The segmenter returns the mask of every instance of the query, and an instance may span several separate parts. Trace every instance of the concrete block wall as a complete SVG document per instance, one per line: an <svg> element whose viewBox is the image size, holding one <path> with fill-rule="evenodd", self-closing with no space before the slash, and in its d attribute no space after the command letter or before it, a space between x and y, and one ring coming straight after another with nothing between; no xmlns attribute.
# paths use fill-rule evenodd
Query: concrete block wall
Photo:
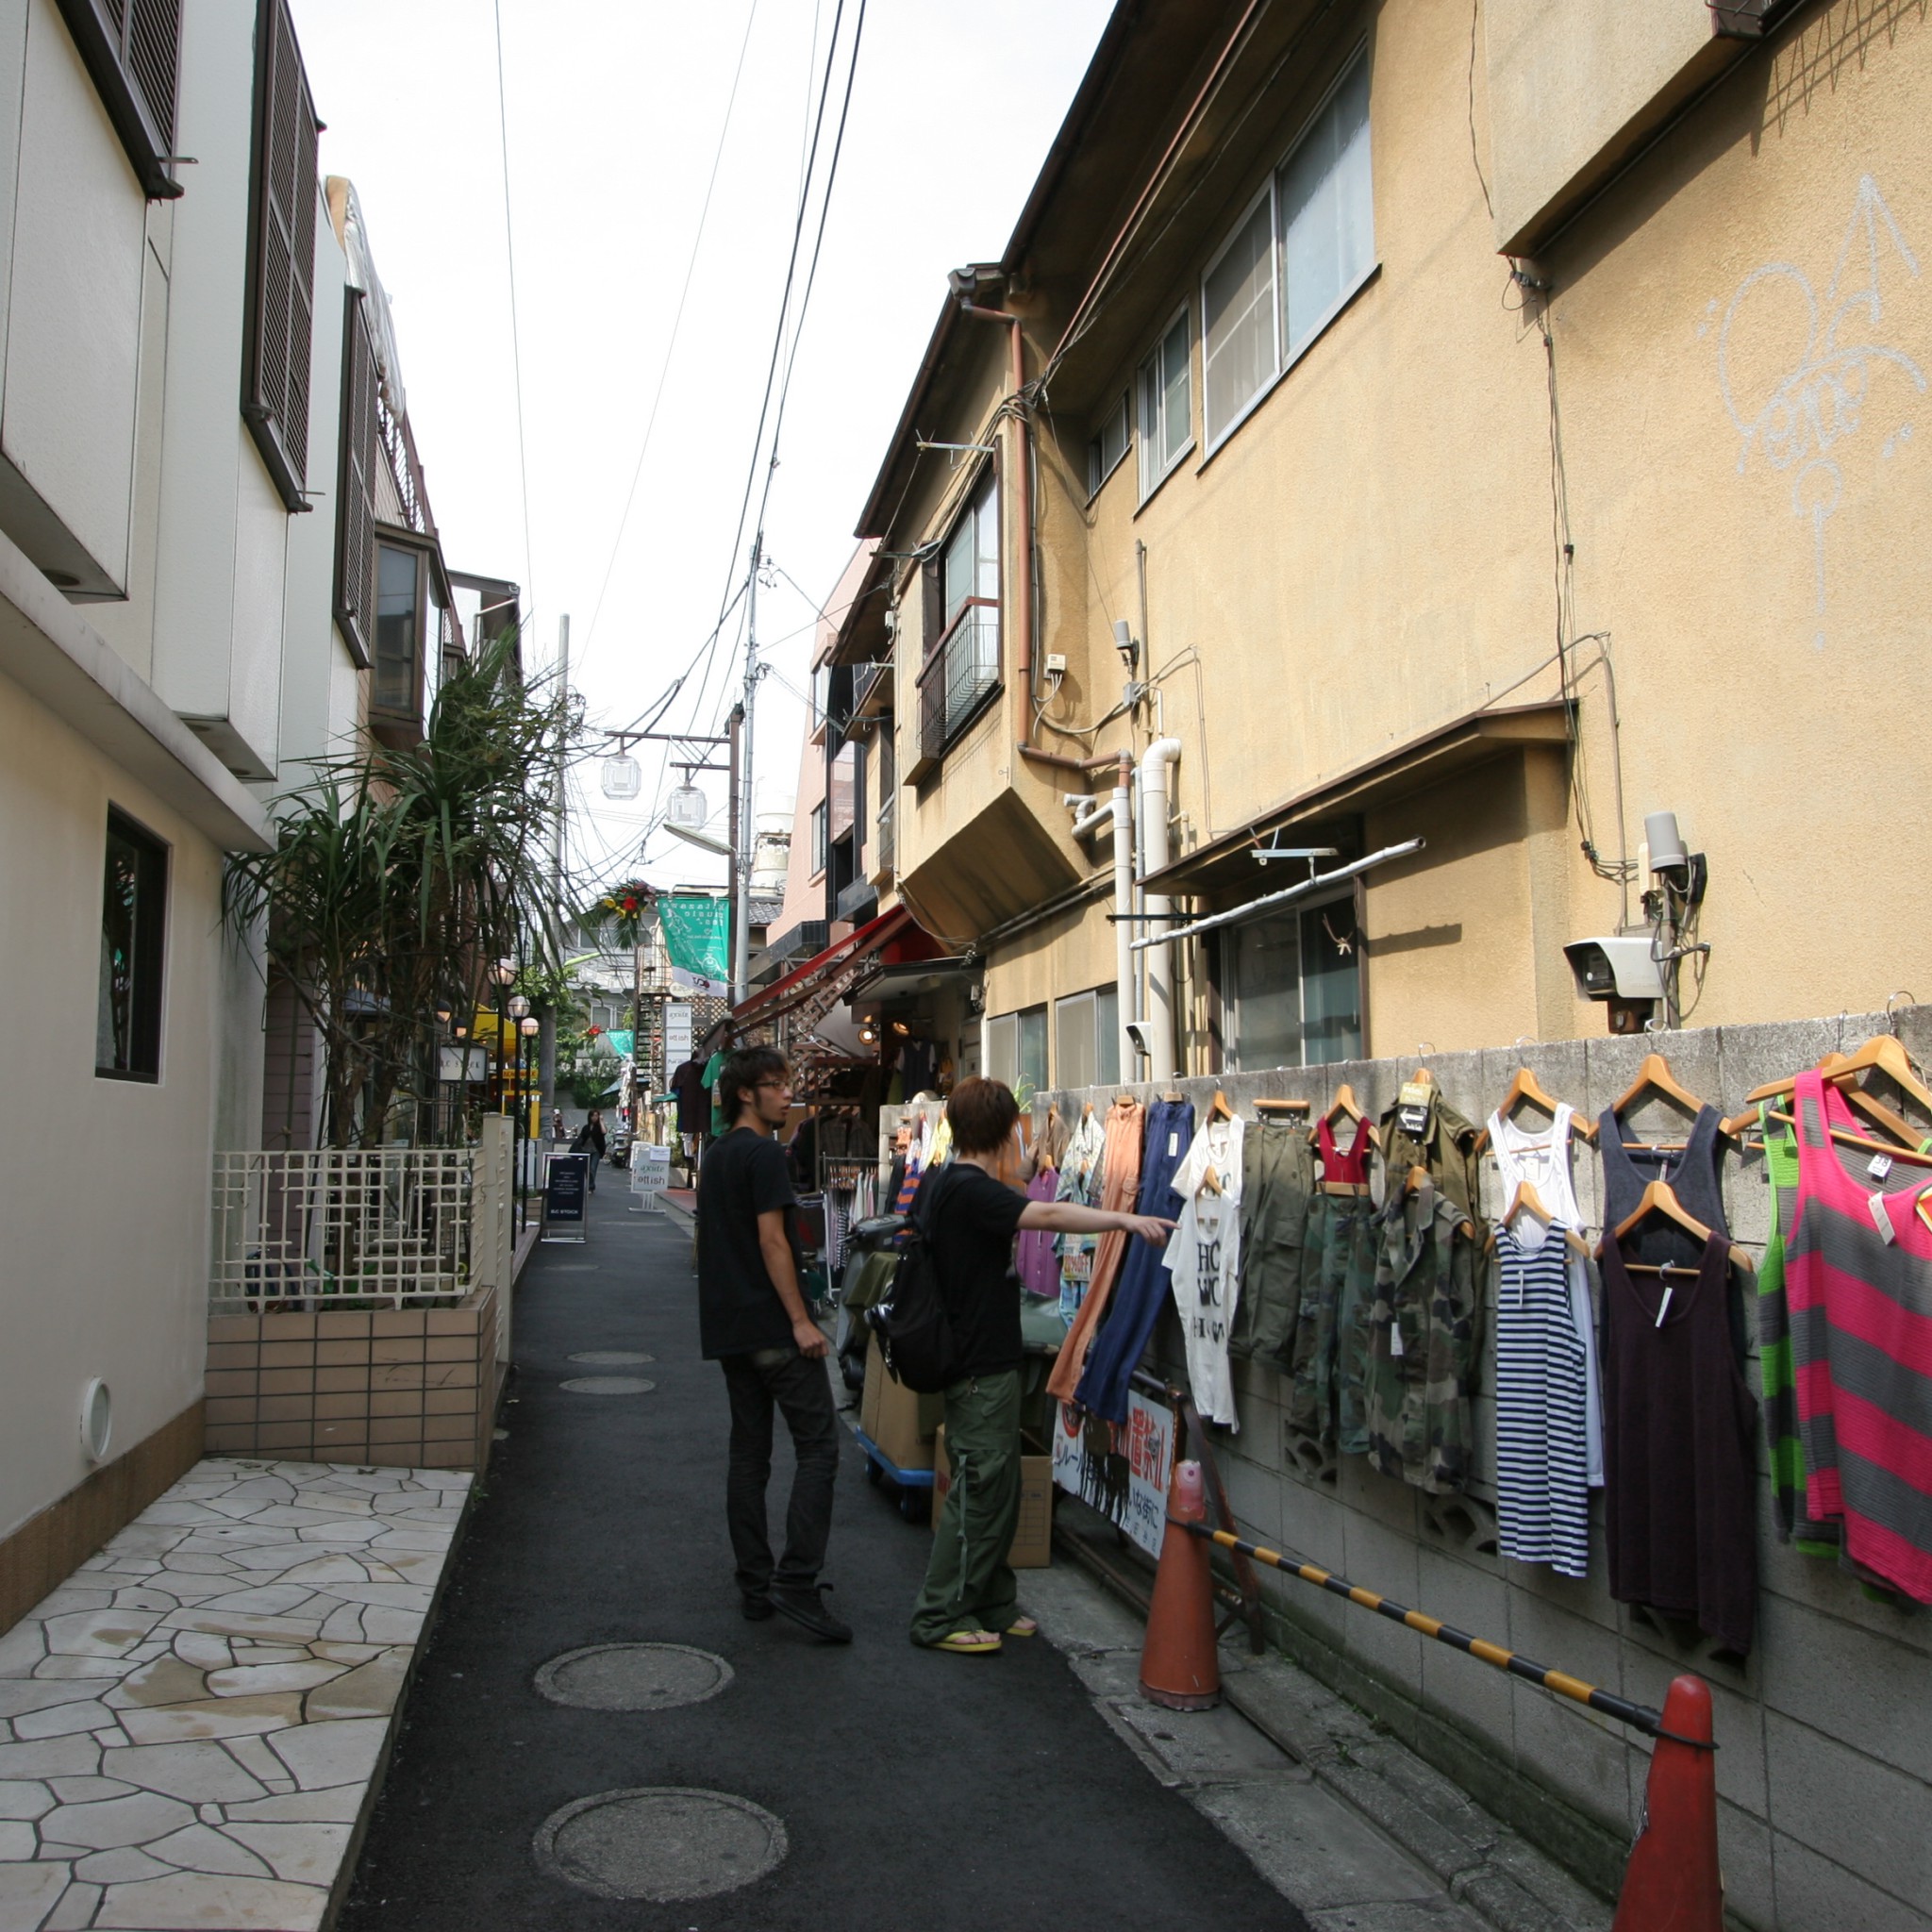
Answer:
<svg viewBox="0 0 1932 1932"><path fill-rule="evenodd" d="M456 1305L381 1309L217 1314L208 1323L206 1423L207 1453L401 1467L479 1468L486 1463L501 1375L497 1358L497 1291L484 1287Z"/></svg>
<svg viewBox="0 0 1932 1932"><path fill-rule="evenodd" d="M1236 1364L1240 1431L1212 1430L1234 1511L1250 1536L1637 1701L1658 1706L1671 1676L1693 1669L1714 1687L1723 1860L1731 1912L1761 1932L1932 1932L1932 1614L1869 1597L1852 1577L1777 1541L1760 1438L1757 1536L1758 1632L1752 1655L1742 1664L1608 1596L1600 1495L1593 1499L1591 1574L1582 1582L1503 1559L1496 1550L1491 1364L1486 1362L1477 1404L1478 1475L1464 1497L1432 1497L1374 1474L1362 1457L1327 1458L1286 1428L1282 1377L1260 1363ZM1620 1726L1292 1579L1264 1572L1272 1631L1285 1649L1607 1894L1614 1892L1642 1807L1648 1751ZM1751 1088L1893 1026L1919 1065L1932 1058L1932 1007L1878 1014L1523 1046L1426 1058L1445 1099L1480 1125L1523 1064L1591 1120L1631 1086L1645 1052L1661 1050L1681 1084L1729 1114ZM1199 1112L1219 1087L1241 1111L1257 1097L1306 1097L1319 1111L1345 1080L1373 1118L1420 1062L1410 1057L1178 1081ZM1770 1223L1762 1157L1728 1150L1721 1167L1732 1237L1756 1255ZM1592 1243L1602 1221L1597 1155L1579 1140L1574 1173ZM1156 1332L1157 1367L1185 1381L1177 1327L1170 1315ZM1128 1090L1145 1102L1156 1090L1135 1086L1037 1096L1037 1113ZM1665 1134L1674 1116L1653 1101L1636 1110L1637 1124ZM1485 1161L1485 1211L1501 1209L1495 1167Z"/></svg>

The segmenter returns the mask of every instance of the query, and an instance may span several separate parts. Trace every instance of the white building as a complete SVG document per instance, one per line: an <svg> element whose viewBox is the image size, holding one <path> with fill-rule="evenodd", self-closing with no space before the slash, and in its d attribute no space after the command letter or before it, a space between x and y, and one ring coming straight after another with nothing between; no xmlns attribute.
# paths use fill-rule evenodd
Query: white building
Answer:
<svg viewBox="0 0 1932 1932"><path fill-rule="evenodd" d="M10 1104L0 1130L0 1629L7 1625L201 1453L211 1154L261 1143L272 1121L298 1145L313 1128L299 1027L269 1001L275 1076L264 1091L264 997L259 967L222 928L224 854L268 844L264 802L325 748L350 748L365 731L406 742L462 632L408 432L392 338L349 185L317 176L317 122L285 0L0 0L0 979L11 995Z"/></svg>

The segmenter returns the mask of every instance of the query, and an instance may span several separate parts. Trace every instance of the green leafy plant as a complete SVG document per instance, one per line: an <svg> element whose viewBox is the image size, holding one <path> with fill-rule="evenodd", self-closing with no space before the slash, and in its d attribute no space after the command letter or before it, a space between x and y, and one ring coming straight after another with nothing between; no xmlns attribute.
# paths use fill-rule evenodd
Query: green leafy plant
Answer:
<svg viewBox="0 0 1932 1932"><path fill-rule="evenodd" d="M434 1010L441 1000L465 1022L479 1004L491 1004L488 965L500 957L525 958L540 974L554 968L555 953L542 909L549 891L550 777L573 726L561 700L521 679L513 636L491 642L442 684L417 746L318 761L316 777L276 803L273 851L231 856L224 876L224 914L238 933L263 932L268 965L286 978L325 1042L325 1137L331 1146L375 1146L387 1138L398 1099L432 1097L436 1074Z"/></svg>

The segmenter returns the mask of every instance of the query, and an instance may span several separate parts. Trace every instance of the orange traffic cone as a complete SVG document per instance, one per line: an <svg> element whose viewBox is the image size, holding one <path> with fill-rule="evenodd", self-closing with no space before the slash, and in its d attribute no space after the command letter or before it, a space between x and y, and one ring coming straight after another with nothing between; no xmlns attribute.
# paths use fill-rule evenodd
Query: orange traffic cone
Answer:
<svg viewBox="0 0 1932 1932"><path fill-rule="evenodd" d="M1629 1859L1611 1932L1723 1932L1723 1890L1718 1849L1711 1697L1708 1686L1697 1676L1685 1674L1670 1684L1663 1709L1663 1734L1657 1740L1648 1775L1644 1825Z"/></svg>
<svg viewBox="0 0 1932 1932"><path fill-rule="evenodd" d="M1219 1698L1219 1671L1208 1541L1171 1523L1166 1527L1148 1621L1140 1674L1140 1690L1150 1702L1172 1709L1197 1710L1214 1707ZM1172 1517L1201 1523L1207 1518L1201 1464L1180 1460L1174 1467L1169 1503Z"/></svg>

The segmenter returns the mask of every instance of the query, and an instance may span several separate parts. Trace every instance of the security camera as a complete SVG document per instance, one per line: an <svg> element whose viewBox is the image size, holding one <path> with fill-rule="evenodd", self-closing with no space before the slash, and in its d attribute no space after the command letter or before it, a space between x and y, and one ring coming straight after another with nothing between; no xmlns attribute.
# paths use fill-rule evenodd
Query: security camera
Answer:
<svg viewBox="0 0 1932 1932"><path fill-rule="evenodd" d="M1151 1051L1145 1023L1139 1021L1127 1021L1124 1026L1129 1041L1137 1053L1143 1058L1151 1058Z"/></svg>
<svg viewBox="0 0 1932 1932"><path fill-rule="evenodd" d="M1649 936L1588 938L1570 942L1563 947L1580 994L1594 1001L1659 1001L1664 995L1662 974Z"/></svg>

